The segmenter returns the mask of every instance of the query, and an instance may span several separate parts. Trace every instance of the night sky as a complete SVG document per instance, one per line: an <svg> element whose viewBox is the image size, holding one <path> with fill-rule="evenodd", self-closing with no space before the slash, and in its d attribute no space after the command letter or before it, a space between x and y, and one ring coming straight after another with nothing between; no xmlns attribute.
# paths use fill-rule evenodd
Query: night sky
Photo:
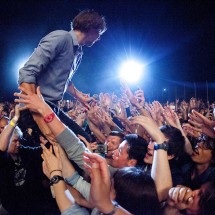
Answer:
<svg viewBox="0 0 215 215"><path fill-rule="evenodd" d="M42 37L54 30L70 30L70 23L75 15L81 10L86 9L93 9L104 15L106 18L108 29L102 37L100 41L90 48L84 48L84 55L81 65L78 70L73 79L76 87L84 92L96 93L103 92L112 92L119 93L119 84L118 71L121 64L129 58L137 59L146 65L144 74L139 83L131 87L135 90L138 86L144 89L147 100L160 99L163 93L164 98L172 100L176 97L181 98L189 98L194 95L194 86L196 86L196 96L206 98L206 80L208 83L210 100L214 99L215 77L215 1L198 0L186 1L170 1L118 0L45 0L41 1L1 0L0 5L0 58L1 86L0 91L1 99L13 99L12 94L17 88L17 84L18 70L20 62L25 61L31 54ZM162 93L164 87L168 90Z"/></svg>

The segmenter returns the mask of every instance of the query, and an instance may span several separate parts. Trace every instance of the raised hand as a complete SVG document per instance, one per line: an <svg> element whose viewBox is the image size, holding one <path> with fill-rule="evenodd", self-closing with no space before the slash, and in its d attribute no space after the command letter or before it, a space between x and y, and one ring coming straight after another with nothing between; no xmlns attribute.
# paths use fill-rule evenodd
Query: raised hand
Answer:
<svg viewBox="0 0 215 215"><path fill-rule="evenodd" d="M143 107L145 104L145 100L144 93L142 89L137 89L139 90L135 91L135 97L140 105Z"/></svg>
<svg viewBox="0 0 215 215"><path fill-rule="evenodd" d="M193 126L187 123L185 124L183 124L182 127L185 134L192 137L197 138L201 136L201 134L202 130L198 128L196 128Z"/></svg>
<svg viewBox="0 0 215 215"><path fill-rule="evenodd" d="M189 114L189 123L190 123L199 129L200 129L201 132L211 137L211 138L215 138L215 133L214 129L215 125L215 121L210 120L198 112L194 110L193 110L191 114Z"/></svg>
<svg viewBox="0 0 215 215"><path fill-rule="evenodd" d="M106 160L100 156L96 154L92 154L85 152L82 154L84 155L83 160L84 158L85 165L84 165L86 169L90 174L91 178L90 199L89 201L98 209L102 212L104 213L108 213L112 211L114 207L110 197L110 189L111 185L110 178L110 174Z"/></svg>
<svg viewBox="0 0 215 215"><path fill-rule="evenodd" d="M20 103L22 103L26 106L19 108L20 112L22 110L30 109L29 110L35 113L42 113L43 111L43 107L47 106L47 105L44 100L40 91L40 89L41 88L37 87L37 94L31 92L22 87L19 87L20 90L26 94L18 93L14 93L14 96L19 97L19 99L15 99L15 102Z"/></svg>
<svg viewBox="0 0 215 215"><path fill-rule="evenodd" d="M193 110L191 114L189 114L190 119L197 122L201 124L204 124L206 126L215 127L215 121L210 120L198 112L194 110Z"/></svg>
<svg viewBox="0 0 215 215"><path fill-rule="evenodd" d="M100 93L99 96L101 107L105 109L107 111L109 111L112 105L112 101L111 96L107 93L102 94L104 93Z"/></svg>
<svg viewBox="0 0 215 215"><path fill-rule="evenodd" d="M121 80L121 87L122 93L126 95L129 100L131 104L138 108L142 108L141 107L138 101L137 102L137 98L135 97L127 83L123 80Z"/></svg>
<svg viewBox="0 0 215 215"><path fill-rule="evenodd" d="M181 130L182 128L180 122L180 121L176 113L168 106L166 107L165 107L163 111L163 115L165 119L168 124Z"/></svg>
<svg viewBox="0 0 215 215"><path fill-rule="evenodd" d="M51 178L57 172L63 173L62 172L62 163L60 155L58 146L56 144L52 146L54 147L52 148L51 146L48 150L42 143L41 146L43 150L43 154L41 155L45 163L45 171L47 172L46 174L50 173L49 174ZM53 149L54 150L55 156L53 153Z"/></svg>
<svg viewBox="0 0 215 215"><path fill-rule="evenodd" d="M166 139L163 134L160 130L155 122L151 117L145 116L136 116L132 118L131 121L132 124L138 124L142 126L147 132L154 141L158 143L161 143L166 140Z"/></svg>

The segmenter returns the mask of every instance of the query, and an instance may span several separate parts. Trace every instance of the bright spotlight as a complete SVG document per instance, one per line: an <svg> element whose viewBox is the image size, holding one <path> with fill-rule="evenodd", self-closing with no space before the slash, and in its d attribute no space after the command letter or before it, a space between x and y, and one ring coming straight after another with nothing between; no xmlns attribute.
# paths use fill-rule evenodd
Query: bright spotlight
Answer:
<svg viewBox="0 0 215 215"><path fill-rule="evenodd" d="M138 81L141 77L143 70L143 65L135 61L127 61L127 62L123 64L120 70L120 77L128 82L133 83L138 82Z"/></svg>
<svg viewBox="0 0 215 215"><path fill-rule="evenodd" d="M23 67L27 60L22 60L18 62L17 65L17 69L19 70Z"/></svg>
<svg viewBox="0 0 215 215"><path fill-rule="evenodd" d="M19 70L22 68L27 61L29 57L23 57L19 59L16 60L18 61L15 61L13 67L15 76L14 76L17 80L18 76Z"/></svg>

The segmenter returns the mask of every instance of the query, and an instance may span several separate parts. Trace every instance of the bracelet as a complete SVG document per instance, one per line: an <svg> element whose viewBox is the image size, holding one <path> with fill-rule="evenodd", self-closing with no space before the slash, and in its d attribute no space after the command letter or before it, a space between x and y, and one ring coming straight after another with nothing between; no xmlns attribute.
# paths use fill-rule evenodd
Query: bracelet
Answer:
<svg viewBox="0 0 215 215"><path fill-rule="evenodd" d="M54 112L53 112L50 114L45 117L44 116L44 120L46 123L50 123L52 120L53 122L53 120L55 116Z"/></svg>
<svg viewBox="0 0 215 215"><path fill-rule="evenodd" d="M16 123L15 123L11 120L9 124L13 127L17 126L16 125Z"/></svg>
<svg viewBox="0 0 215 215"><path fill-rule="evenodd" d="M62 170L61 170L55 169L57 170L52 170L50 173L51 176L51 172L52 173L56 171L60 171L62 174Z"/></svg>

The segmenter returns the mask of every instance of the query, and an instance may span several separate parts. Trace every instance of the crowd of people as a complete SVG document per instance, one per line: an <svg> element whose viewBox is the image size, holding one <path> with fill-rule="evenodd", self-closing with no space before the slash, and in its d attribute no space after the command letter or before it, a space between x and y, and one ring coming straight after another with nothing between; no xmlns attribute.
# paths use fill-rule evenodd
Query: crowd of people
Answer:
<svg viewBox="0 0 215 215"><path fill-rule="evenodd" d="M59 102L58 107L81 127L86 136L75 134L69 127L65 126L43 99L39 87L36 95L23 88L19 89L27 95L15 93L16 99L14 103L5 102L0 104L1 112L0 125L1 129L0 142L0 181L1 185L0 194L2 206L10 214L109 214L113 211L117 214L215 214L215 169L214 165L215 157L215 126L214 103L204 103L201 99L191 98L189 102L176 100L175 102L161 104L157 101L149 103L145 100L144 93L140 88L133 93L126 83L122 82L122 96L118 97L114 94L102 93L95 95L89 104L77 99ZM55 138L48 138L34 125L28 124L23 127L27 129L20 131L19 126L20 113L27 110L42 115ZM49 180L56 175L56 181L51 182L51 187ZM25 107L21 107L15 103L24 103ZM52 119L47 121L47 116Z"/></svg>
<svg viewBox="0 0 215 215"><path fill-rule="evenodd" d="M19 92L14 93L15 98L14 103L0 103L0 193L0 214L21 215L80 215L96 215L100 214L109 215L172 215L176 214L215 215L215 103L204 103L201 99L193 98L188 101L178 101L162 104L157 101L151 103L145 100L144 91L138 88L134 93L125 81L121 81L121 96L105 93L91 96L76 89L71 81L73 75L81 61L82 53L82 46L92 46L106 30L106 23L104 17L92 10L81 11L73 20L70 32L60 30L54 31L42 38L38 46L19 72ZM73 96L74 100L62 100L66 91Z"/></svg>

